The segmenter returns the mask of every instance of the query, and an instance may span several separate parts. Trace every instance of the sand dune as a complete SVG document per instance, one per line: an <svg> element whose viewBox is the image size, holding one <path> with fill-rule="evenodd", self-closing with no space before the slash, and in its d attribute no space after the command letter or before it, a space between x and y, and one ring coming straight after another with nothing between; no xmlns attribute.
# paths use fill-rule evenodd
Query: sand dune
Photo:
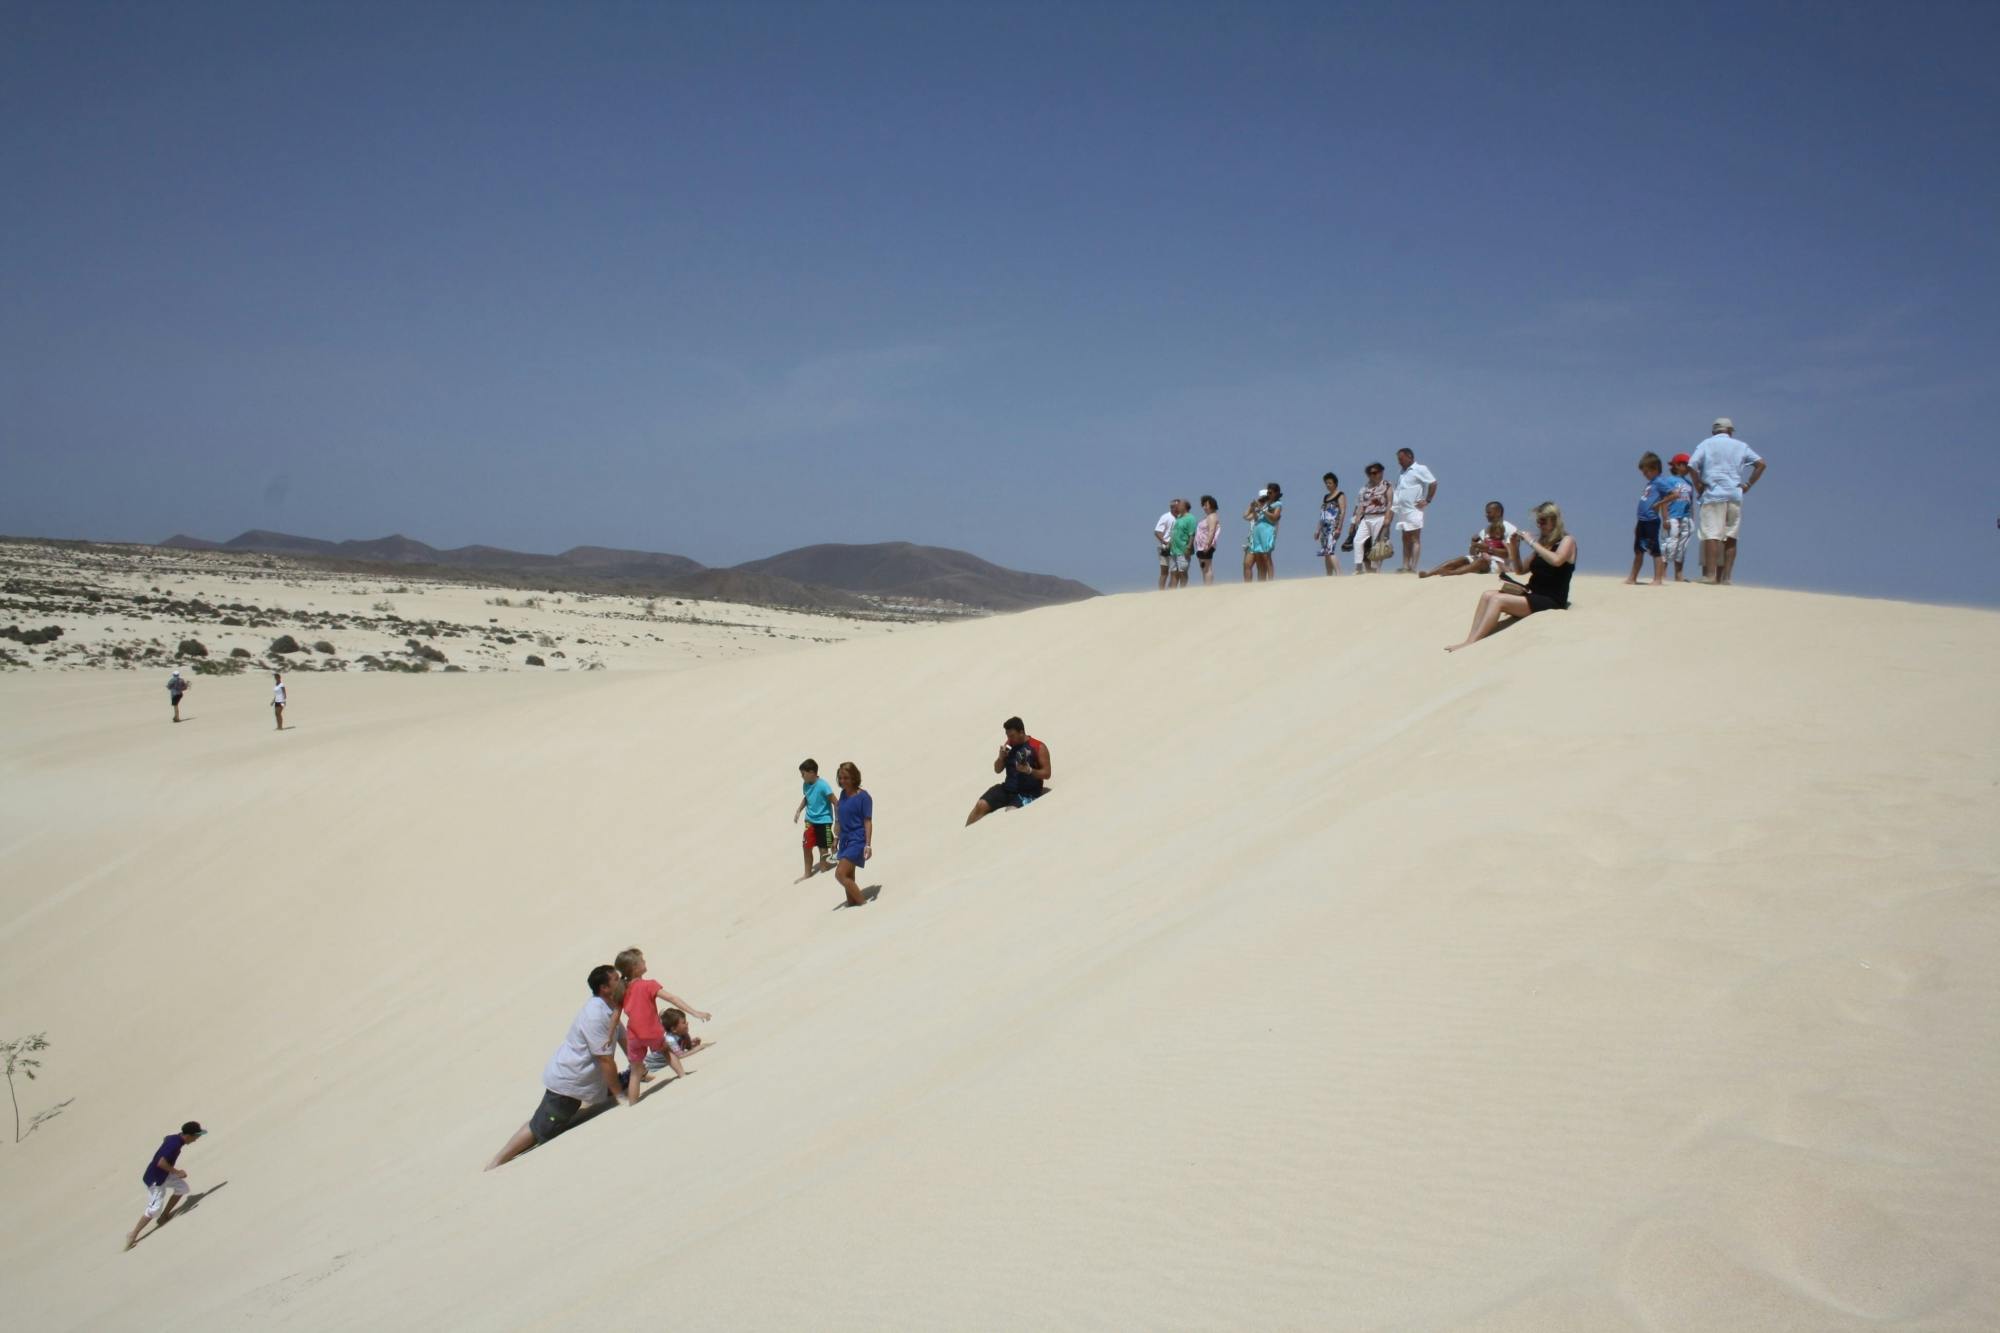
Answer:
<svg viewBox="0 0 2000 1333"><path fill-rule="evenodd" d="M1 675L0 1037L46 1028L55 1044L22 1112L68 1103L0 1161L6 1317L17 1328L569 1328L638 1315L694 1327L1286 1327L1526 1330L1990 1328L2000 1316L2000 851L1994 614L1778 592L1576 584L1579 604L1449 658L1481 581L1377 578L1121 597L685 669L562 674L314 675L275 736L255 677L204 680L180 728L130 674ZM668 986L716 1013L694 1073L489 1175L479 1168L536 1103L540 1068L583 998L585 972L638 943ZM796 887L795 764L857 760L877 801L876 905L843 912L829 878ZM1053 747L1057 793L1029 810L959 828L1011 711ZM226 1185L125 1255L146 1151L189 1115L214 1131L183 1158L197 1188Z"/></svg>

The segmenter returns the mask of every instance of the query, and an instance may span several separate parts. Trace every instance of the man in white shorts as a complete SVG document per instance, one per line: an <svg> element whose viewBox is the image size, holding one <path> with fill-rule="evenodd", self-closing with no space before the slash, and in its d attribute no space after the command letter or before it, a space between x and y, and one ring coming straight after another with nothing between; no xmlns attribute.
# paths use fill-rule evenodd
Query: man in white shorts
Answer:
<svg viewBox="0 0 2000 1333"><path fill-rule="evenodd" d="M1153 534L1158 553L1159 569L1159 589L1163 590L1168 586L1170 570L1170 535L1178 515L1179 500L1173 500L1156 523Z"/></svg>
<svg viewBox="0 0 2000 1333"><path fill-rule="evenodd" d="M157 1224L163 1226L189 1191L186 1173L178 1168L177 1161L183 1149L206 1132L197 1121L184 1122L179 1133L167 1136L153 1155L141 1179L148 1191L148 1206L128 1236L126 1249L131 1250L148 1222L157 1219Z"/></svg>
<svg viewBox="0 0 2000 1333"><path fill-rule="evenodd" d="M1413 450L1404 447L1396 452L1401 470L1396 483L1394 502L1394 527L1401 535L1403 562L1400 572L1418 572L1425 512L1435 497L1438 487L1436 479L1427 467L1416 462Z"/></svg>
<svg viewBox="0 0 2000 1333"><path fill-rule="evenodd" d="M1699 530L1702 546L1703 579L1721 585L1730 584L1736 559L1742 500L1766 471L1766 462L1746 444L1734 438L1733 421L1725 417L1714 420L1710 435L1697 446L1686 465L1700 496Z"/></svg>

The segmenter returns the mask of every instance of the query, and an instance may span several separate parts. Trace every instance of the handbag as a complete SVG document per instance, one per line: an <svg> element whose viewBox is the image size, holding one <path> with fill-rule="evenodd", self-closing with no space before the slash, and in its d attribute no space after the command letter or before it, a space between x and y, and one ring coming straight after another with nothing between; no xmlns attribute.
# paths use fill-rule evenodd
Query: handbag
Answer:
<svg viewBox="0 0 2000 1333"><path fill-rule="evenodd" d="M1367 549L1366 554L1367 560L1371 563L1379 564L1387 562L1392 557L1392 548L1386 536L1379 536Z"/></svg>

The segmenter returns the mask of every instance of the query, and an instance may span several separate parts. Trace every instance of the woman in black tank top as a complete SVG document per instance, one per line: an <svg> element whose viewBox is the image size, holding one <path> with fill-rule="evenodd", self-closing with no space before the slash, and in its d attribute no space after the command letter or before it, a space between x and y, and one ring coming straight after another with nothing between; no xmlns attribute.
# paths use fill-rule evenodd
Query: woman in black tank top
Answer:
<svg viewBox="0 0 2000 1333"><path fill-rule="evenodd" d="M1577 555L1577 540L1566 532L1560 508L1552 502L1544 502L1533 510L1538 536L1530 537L1524 530L1515 534L1509 549L1515 571L1530 574L1526 586L1509 579L1500 588L1483 593L1466 640L1445 649L1452 653L1489 635L1499 626L1502 617L1524 618L1537 612L1569 609L1569 589ZM1522 547L1527 546L1530 557L1524 564Z"/></svg>

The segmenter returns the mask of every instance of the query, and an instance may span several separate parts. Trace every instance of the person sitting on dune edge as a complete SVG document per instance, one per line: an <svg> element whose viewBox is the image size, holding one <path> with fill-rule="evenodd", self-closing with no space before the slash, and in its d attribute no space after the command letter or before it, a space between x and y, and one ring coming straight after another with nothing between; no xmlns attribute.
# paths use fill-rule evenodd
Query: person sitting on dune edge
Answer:
<svg viewBox="0 0 2000 1333"><path fill-rule="evenodd" d="M1523 619L1540 612L1569 609L1569 589L1577 558L1577 540L1566 531L1561 510L1554 502L1544 502L1533 509L1537 537L1518 530L1509 543L1514 571L1529 573L1529 582L1524 585L1504 574L1502 587L1482 593L1467 639L1446 649L1453 653L1493 633L1503 618ZM1522 546L1528 548L1528 558L1523 558Z"/></svg>
<svg viewBox="0 0 2000 1333"><path fill-rule="evenodd" d="M1043 794L1053 771L1048 746L1027 734L1022 718L1015 716L1002 723L1006 738L994 762L994 773L1004 775L1003 781L989 788L975 804L965 822L968 827L996 809L1023 807Z"/></svg>

